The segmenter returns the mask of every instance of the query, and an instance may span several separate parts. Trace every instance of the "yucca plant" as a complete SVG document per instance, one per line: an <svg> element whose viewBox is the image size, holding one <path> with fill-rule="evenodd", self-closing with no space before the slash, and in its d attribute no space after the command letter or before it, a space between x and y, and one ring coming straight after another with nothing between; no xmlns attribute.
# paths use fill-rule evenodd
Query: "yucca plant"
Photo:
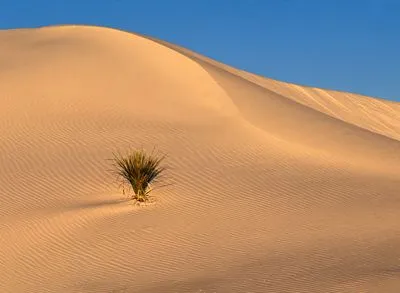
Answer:
<svg viewBox="0 0 400 293"><path fill-rule="evenodd" d="M148 200L148 196L152 189L151 189L150 185L156 183L160 179L160 175L165 171L165 168L161 166L162 161L164 160L165 156L159 156L153 152L149 154L142 150L132 150L127 155L123 156L119 154L114 154L114 162L117 169L117 173L123 181L123 187L126 184L132 188L133 193L132 198L140 202L144 202Z"/></svg>

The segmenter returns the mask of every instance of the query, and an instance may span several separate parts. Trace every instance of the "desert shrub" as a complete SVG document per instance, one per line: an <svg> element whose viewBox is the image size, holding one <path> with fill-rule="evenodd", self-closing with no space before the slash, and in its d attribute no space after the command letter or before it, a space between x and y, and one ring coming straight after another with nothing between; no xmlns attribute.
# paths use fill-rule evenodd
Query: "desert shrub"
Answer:
<svg viewBox="0 0 400 293"><path fill-rule="evenodd" d="M147 153L142 149L133 149L125 155L118 154L114 154L114 164L117 170L117 174L120 178L125 189L125 184L133 190L132 198L140 202L144 202L148 200L148 196L152 189L150 185L152 185L158 181L165 169L161 164L165 157L157 154L155 152Z"/></svg>

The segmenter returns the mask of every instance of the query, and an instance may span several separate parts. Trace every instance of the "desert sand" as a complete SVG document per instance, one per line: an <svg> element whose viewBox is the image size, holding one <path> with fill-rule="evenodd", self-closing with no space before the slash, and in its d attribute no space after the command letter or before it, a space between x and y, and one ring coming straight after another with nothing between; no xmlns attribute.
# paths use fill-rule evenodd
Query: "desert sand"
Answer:
<svg viewBox="0 0 400 293"><path fill-rule="evenodd" d="M0 30L0 293L30 292L135 292L143 293L178 292L342 292L400 293L400 103L348 93L296 85L269 79L230 67L175 45L147 37L107 28L80 26L56 26L33 29ZM153 192L154 205L134 206L119 189L109 161L116 150L125 151L131 147L155 148L168 155L165 181L168 185Z"/></svg>

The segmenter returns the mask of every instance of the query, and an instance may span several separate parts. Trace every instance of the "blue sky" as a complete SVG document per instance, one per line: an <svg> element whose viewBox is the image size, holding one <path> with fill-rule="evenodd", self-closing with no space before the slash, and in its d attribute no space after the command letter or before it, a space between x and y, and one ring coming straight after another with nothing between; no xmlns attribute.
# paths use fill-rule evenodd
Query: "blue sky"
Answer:
<svg viewBox="0 0 400 293"><path fill-rule="evenodd" d="M0 29L27 27L60 24L89 24L113 27L149 35L178 44L228 64L272 78L300 84L347 91L400 101L400 1L392 0L140 0L0 0Z"/></svg>

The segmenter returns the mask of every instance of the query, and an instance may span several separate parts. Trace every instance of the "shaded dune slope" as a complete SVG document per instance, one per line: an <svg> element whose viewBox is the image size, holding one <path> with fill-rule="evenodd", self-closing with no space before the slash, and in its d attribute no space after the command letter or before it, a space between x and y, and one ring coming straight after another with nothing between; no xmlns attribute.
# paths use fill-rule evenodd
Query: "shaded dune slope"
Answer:
<svg viewBox="0 0 400 293"><path fill-rule="evenodd" d="M292 84L265 78L251 73L236 69L178 46L153 38L149 38L155 41L165 45L192 58L201 61L208 66L213 65L220 69L241 77L246 80L261 86L281 96L295 101L328 115L372 131L394 138L399 139L400 135L399 131L400 121L398 114L400 107L398 103L390 101L367 97L361 95L309 87Z"/></svg>
<svg viewBox="0 0 400 293"><path fill-rule="evenodd" d="M0 31L0 292L394 292L399 292L400 226L397 219L400 202L400 104L352 94L299 86L272 80L233 68L169 43L115 30L95 27L67 26ZM141 209L126 203L110 170L111 152L132 147L156 147L169 154L169 171L167 181L174 184L155 191L156 204Z"/></svg>

